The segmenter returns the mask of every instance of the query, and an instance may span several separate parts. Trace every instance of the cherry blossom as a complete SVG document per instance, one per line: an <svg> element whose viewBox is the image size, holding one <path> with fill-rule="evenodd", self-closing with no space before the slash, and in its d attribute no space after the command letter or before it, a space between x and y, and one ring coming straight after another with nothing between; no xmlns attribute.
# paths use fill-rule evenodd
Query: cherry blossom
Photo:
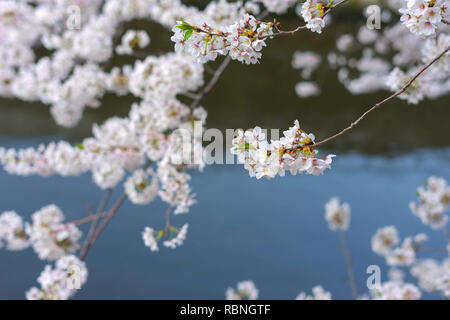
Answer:
<svg viewBox="0 0 450 320"><path fill-rule="evenodd" d="M373 300L416 300L420 299L421 295L422 295L419 289L415 285L408 283L402 283L389 281L382 283L380 288L372 290L371 293Z"/></svg>
<svg viewBox="0 0 450 320"><path fill-rule="evenodd" d="M348 203L344 203L340 204L340 201L338 197L334 197L327 202L325 206L325 218L329 225L330 230L347 230L349 226L350 222L350 207Z"/></svg>
<svg viewBox="0 0 450 320"><path fill-rule="evenodd" d="M432 0L428 1L418 0L404 0L407 4L407 8L400 8L399 11L402 15L400 19L409 29L412 32L421 36L430 36L435 34L437 28L441 21L446 19L448 15L449 2L445 0Z"/></svg>
<svg viewBox="0 0 450 320"><path fill-rule="evenodd" d="M26 298L29 300L66 300L76 293L76 288L72 285L83 285L87 280L87 269L85 263L72 255L67 255L56 261L54 269L51 265L46 265L44 269L37 280L40 285L40 288L34 287L30 289L26 292Z"/></svg>
<svg viewBox="0 0 450 320"><path fill-rule="evenodd" d="M332 297L331 293L325 290L324 290L322 286L319 285L312 288L312 295L307 295L305 292L301 292L296 298L296 300L329 300L333 299L330 297Z"/></svg>
<svg viewBox="0 0 450 320"><path fill-rule="evenodd" d="M259 291L256 287L253 281L249 280L246 281L244 281L238 282L237 287L236 289L232 288L229 287L226 291L225 295L227 300L254 300L258 299Z"/></svg>
<svg viewBox="0 0 450 320"><path fill-rule="evenodd" d="M131 55L136 48L142 49L146 47L150 44L150 39L147 33L144 31L128 30L122 37L120 45L116 47L116 52L121 55L125 55L126 54Z"/></svg>
<svg viewBox="0 0 450 320"><path fill-rule="evenodd" d="M22 217L18 215L15 211L4 211L0 216L0 248L6 245L6 249L14 251L18 250L22 250L30 246L29 235L25 231L24 225Z"/></svg>
<svg viewBox="0 0 450 320"><path fill-rule="evenodd" d="M312 147L315 139L314 135L305 133L300 127L299 122L296 120L293 127L284 132L284 136L279 140L268 142L260 127L256 127L252 130L244 132L242 130L238 131L237 137L233 139L231 152L237 155L240 162L244 163L245 169L249 171L249 175L258 179L264 177L273 178L277 175L284 176L287 170L293 175L304 172L308 174L316 175L320 175L325 169L330 168L334 155L329 155L323 158L317 156L317 151Z"/></svg>
<svg viewBox="0 0 450 320"><path fill-rule="evenodd" d="M318 1L314 0L307 0L303 5L296 7L307 24L306 23L306 27L313 32L321 33L323 28L325 27L324 15L327 7Z"/></svg>
<svg viewBox="0 0 450 320"><path fill-rule="evenodd" d="M444 228L448 220L448 216L444 213L447 211L450 200L450 188L444 179L433 176L427 179L426 187L420 186L417 190L418 202L410 202L410 208L414 215L415 215L421 219L422 223L428 225L434 229L439 229Z"/></svg>
<svg viewBox="0 0 450 320"><path fill-rule="evenodd" d="M246 14L241 20L225 28L219 29L204 23L200 25L192 25L185 21L178 21L172 30L174 34L171 39L175 44L175 52L186 52L196 58L198 62L203 63L216 59L218 55L228 55L233 59L248 64L254 64L258 62L262 55L260 52L266 45L264 38L272 34L272 23L264 23L258 20L253 16Z"/></svg>

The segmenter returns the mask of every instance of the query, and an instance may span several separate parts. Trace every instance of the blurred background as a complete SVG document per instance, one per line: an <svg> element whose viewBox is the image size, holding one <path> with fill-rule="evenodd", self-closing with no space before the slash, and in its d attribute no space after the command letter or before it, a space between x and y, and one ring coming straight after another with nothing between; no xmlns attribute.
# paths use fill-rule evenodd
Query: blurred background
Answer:
<svg viewBox="0 0 450 320"><path fill-rule="evenodd" d="M333 153L337 155L331 169L322 176L288 176L271 180L255 180L239 165L214 165L206 167L203 173L193 172L192 186L198 202L187 215L176 215L172 221L175 225L189 224L188 236L183 246L174 250L163 248L156 254L143 245L141 234L145 226L163 227L166 207L159 199L144 207L125 204L91 250L86 261L89 272L88 282L74 299L223 299L226 288L242 280L252 279L260 291L260 299L294 299L300 291L310 292L313 286L320 284L337 299L351 298L351 292L347 281L345 262L336 233L329 231L324 216L324 204L334 195L351 204L352 218L347 238L353 259L359 294L366 293L366 268L373 264L380 265L385 281L388 269L381 258L371 251L370 239L379 227L394 225L399 229L401 238L425 231L430 237L429 246L443 246L444 236L428 229L408 210L408 203L415 198L415 190L430 174L450 178L449 126L445 124L450 114L448 96L432 101L426 100L415 106L397 99L372 114L347 134L327 144L321 154ZM323 91L321 96L304 99L296 97L294 85L301 80L299 72L291 68L292 54L297 50L307 50L325 54L334 49L336 38L343 33L356 31L363 22L361 11L350 7L336 11L332 27L325 29L322 35L305 32L272 40L259 65L245 66L234 62L228 67L216 87L202 102L208 113L207 127L221 129L254 127L287 129L297 118L306 132L313 132L319 141L347 126L369 107L386 96L387 92L353 96L338 82L336 72L322 65L314 76ZM0 99L0 145L6 147L26 147L61 139L77 142L90 135L92 123L100 123L113 115L126 116L133 101L131 97L106 96L98 109L86 109L83 120L78 126L71 130L56 126L49 112L49 107L42 104ZM53 177L49 178L11 176L0 170L0 211L15 210L27 220L35 211L52 202L62 208L68 221L87 216L87 206L96 207L104 193L91 182L90 174L74 178ZM0 299L24 299L25 291L37 284L36 279L46 263L37 259L32 249L17 253L0 250ZM169 31L149 22L135 21L129 25L137 29L145 28L151 36L150 52L158 53L173 50ZM279 18L286 30L302 22L293 13ZM115 65L129 62L120 57ZM429 254L436 258L443 253L435 252Z"/></svg>

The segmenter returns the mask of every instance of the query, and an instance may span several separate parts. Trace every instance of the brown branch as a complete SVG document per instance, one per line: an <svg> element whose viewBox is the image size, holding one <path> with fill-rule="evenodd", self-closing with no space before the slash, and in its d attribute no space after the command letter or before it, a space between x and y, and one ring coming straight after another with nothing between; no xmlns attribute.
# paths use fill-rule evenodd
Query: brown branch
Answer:
<svg viewBox="0 0 450 320"><path fill-rule="evenodd" d="M262 40L268 38L272 38L280 35L284 35L288 34L292 35L299 31L304 29L306 28L306 24L304 25L298 26L298 27L292 30L284 31L278 30L280 31L271 35L266 35L258 38ZM327 8L322 17L323 18L329 13L336 8L344 3L348 1L349 0L343 0L338 3Z"/></svg>
<svg viewBox="0 0 450 320"><path fill-rule="evenodd" d="M95 232L91 238L89 247L93 245L102 231L103 231L113 217L124 202L127 198L126 194L124 193L123 193L108 213L104 220L103 219L102 223Z"/></svg>
<svg viewBox="0 0 450 320"><path fill-rule="evenodd" d="M88 252L91 247L96 241L98 237L101 233L106 227L110 221L114 216L125 201L127 197L126 193L122 193L122 194L110 210L106 212L102 212L98 214L87 218L96 219L96 217L106 216L99 227L92 234L89 239L89 242L86 249L86 252L83 252L83 257L82 255L83 260L84 260ZM141 167L144 169L148 168L151 164L151 161L147 160L147 162ZM106 207L106 201L103 201L101 207L104 202ZM104 211L104 206L103 208Z"/></svg>
<svg viewBox="0 0 450 320"><path fill-rule="evenodd" d="M450 45L442 52L427 64L421 68L419 70L402 88L393 94L381 101L377 103L361 115L358 119L353 122L347 127L336 134L323 140L312 145L311 147L317 147L322 145L342 135L353 128L370 113L396 97L400 95L406 91L420 75L443 56L450 50Z"/></svg>
<svg viewBox="0 0 450 320"><path fill-rule="evenodd" d="M201 91L197 96L192 103L190 107L191 109L195 109L199 104L205 95L209 93L216 84L218 81L220 77L230 62L232 57L228 56L222 61L222 62L218 69L214 72L213 76L209 82Z"/></svg>
<svg viewBox="0 0 450 320"><path fill-rule="evenodd" d="M173 209L173 208L172 204L168 209L165 214L165 221L166 219L165 229L164 229L166 233L168 233L170 226L170 216Z"/></svg>
<svg viewBox="0 0 450 320"><path fill-rule="evenodd" d="M111 197L113 190L114 189L108 189L102 201L97 210L97 214L95 216L94 214L94 219L91 225L80 252L79 256L80 260L84 260L91 244L91 240L97 227L98 222L101 217L101 213L104 213L104 211L108 202Z"/></svg>
<svg viewBox="0 0 450 320"><path fill-rule="evenodd" d="M93 221L102 217L104 217L109 213L107 212L100 212L98 213L89 215L89 216L70 222L68 223L78 226L80 226Z"/></svg>
<svg viewBox="0 0 450 320"><path fill-rule="evenodd" d="M347 271L349 279L349 281L352 293L352 298L355 300L357 297L357 290L356 283L354 275L353 266L351 258L351 255L346 242L345 235L344 231L340 230L339 232L339 236L341 241L342 249L344 253L346 262Z"/></svg>
<svg viewBox="0 0 450 320"><path fill-rule="evenodd" d="M194 99L198 98L198 94L189 92L185 92L180 95L187 97L191 99Z"/></svg>

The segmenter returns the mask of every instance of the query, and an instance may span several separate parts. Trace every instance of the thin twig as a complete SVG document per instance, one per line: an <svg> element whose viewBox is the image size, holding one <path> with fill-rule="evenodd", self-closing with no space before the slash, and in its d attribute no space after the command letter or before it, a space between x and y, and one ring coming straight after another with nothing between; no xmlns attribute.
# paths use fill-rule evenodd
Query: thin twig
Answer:
<svg viewBox="0 0 450 320"><path fill-rule="evenodd" d="M307 28L305 23L305 25L298 26L298 27L292 30L284 31L280 30L276 33L270 35L266 35L261 37L258 38L262 40L264 40L263 39L276 37L277 36L289 34L292 35L299 31L304 29ZM324 17L333 10L344 3L348 1L349 0L343 0L338 3L327 8L322 17L323 18Z"/></svg>
<svg viewBox="0 0 450 320"><path fill-rule="evenodd" d="M165 229L164 229L166 233L168 233L170 226L170 216L173 209L173 208L172 204L168 209L165 214L165 221L166 219Z"/></svg>
<svg viewBox="0 0 450 320"><path fill-rule="evenodd" d="M96 241L98 237L108 224L128 197L127 197L126 193L122 193L122 194L110 210L100 214L102 215L106 215L106 216L103 220L101 225L97 228L90 238L86 251L83 258L83 260L92 246ZM142 167L142 169L146 169L151 165L151 161L147 160Z"/></svg>
<svg viewBox="0 0 450 320"><path fill-rule="evenodd" d="M420 246L418 250L426 252L447 252L447 248L445 247L438 247L424 246Z"/></svg>
<svg viewBox="0 0 450 320"><path fill-rule="evenodd" d="M324 17L330 12L341 5L348 1L349 0L343 0L331 6L327 9L323 16Z"/></svg>
<svg viewBox="0 0 450 320"><path fill-rule="evenodd" d="M205 71L212 75L215 73L215 70L206 64L204 66Z"/></svg>
<svg viewBox="0 0 450 320"><path fill-rule="evenodd" d="M120 197L108 213L108 214L102 222L102 223L95 232L92 237L89 247L93 245L97 239L100 234L108 224L113 217L124 202L127 198L127 196L124 192Z"/></svg>
<svg viewBox="0 0 450 320"><path fill-rule="evenodd" d="M79 257L82 260L84 260L86 256L90 246L91 240L96 229L98 222L100 218L100 213L103 213L109 200L111 197L113 191L112 189L108 189L102 201L97 210L97 214L95 216L94 214L94 219L91 225L80 252Z"/></svg>
<svg viewBox="0 0 450 320"><path fill-rule="evenodd" d="M205 95L209 93L215 85L219 79L223 72L231 61L231 56L227 56L222 62L218 69L215 71L213 76L209 82L201 91L196 98L192 103L190 107L191 109L195 109L199 104Z"/></svg>
<svg viewBox="0 0 450 320"><path fill-rule="evenodd" d="M70 222L68 223L78 226L80 226L93 221L102 217L104 217L109 213L107 212L100 212L98 213L89 215L89 216Z"/></svg>
<svg viewBox="0 0 450 320"><path fill-rule="evenodd" d="M194 99L198 98L198 94L193 93L189 92L185 92L181 95L183 95L189 98Z"/></svg>
<svg viewBox="0 0 450 320"><path fill-rule="evenodd" d="M356 283L354 275L353 267L351 257L351 255L346 243L344 231L340 230L339 232L339 236L341 241L342 247L343 252L344 252L349 280L350 285L352 293L352 298L355 299L357 298L357 290Z"/></svg>
<svg viewBox="0 0 450 320"><path fill-rule="evenodd" d="M370 113L383 105L406 91L420 75L443 56L450 50L450 45L442 52L426 65L419 70L402 88L393 94L381 101L377 103L361 115L358 119L353 122L349 126L342 130L338 133L312 145L311 147L317 147L326 143L342 135L354 127Z"/></svg>

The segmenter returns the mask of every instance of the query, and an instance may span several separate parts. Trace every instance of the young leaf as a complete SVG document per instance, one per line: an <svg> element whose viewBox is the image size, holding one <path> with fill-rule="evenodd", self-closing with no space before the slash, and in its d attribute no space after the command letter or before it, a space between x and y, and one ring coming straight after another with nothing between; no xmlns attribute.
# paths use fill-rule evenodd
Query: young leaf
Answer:
<svg viewBox="0 0 450 320"><path fill-rule="evenodd" d="M193 29L190 29L186 31L184 35L184 39L185 41L189 39L191 36L193 32Z"/></svg>

